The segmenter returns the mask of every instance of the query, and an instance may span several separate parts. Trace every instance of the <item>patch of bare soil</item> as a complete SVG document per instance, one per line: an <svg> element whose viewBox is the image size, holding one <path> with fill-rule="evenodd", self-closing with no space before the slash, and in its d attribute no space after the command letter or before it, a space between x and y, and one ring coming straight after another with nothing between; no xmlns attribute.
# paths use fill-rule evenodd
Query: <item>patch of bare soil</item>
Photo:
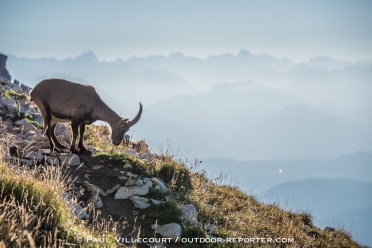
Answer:
<svg viewBox="0 0 372 248"><path fill-rule="evenodd" d="M102 218L109 219L110 217L115 221L126 221L126 226L125 230L120 236L129 240L136 237L147 238L155 237L154 230L151 229L151 225L158 222L154 215L157 214L155 208L143 209L135 208L130 199L121 199L115 200L114 198L115 192L106 196L101 196L104 206L99 209ZM97 161L90 153L85 153L80 156L81 161L84 162L84 166L70 168L70 174L76 179L74 184L76 187L83 186L83 181L87 181L90 183L98 186L105 190L110 189L117 184L124 186L125 181L118 179L119 168L109 164L105 164L104 161ZM86 192L77 199L84 208L86 206L85 202L91 197L90 192ZM149 244L136 244L136 247L149 247ZM102 165L103 167L99 169L93 169L93 165ZM172 244L171 247L179 247L179 244ZM128 246L132 244L126 243L124 244ZM89 179L85 178L87 174ZM168 224L166 223L158 223L159 224ZM142 175L142 177L146 177L146 175Z"/></svg>

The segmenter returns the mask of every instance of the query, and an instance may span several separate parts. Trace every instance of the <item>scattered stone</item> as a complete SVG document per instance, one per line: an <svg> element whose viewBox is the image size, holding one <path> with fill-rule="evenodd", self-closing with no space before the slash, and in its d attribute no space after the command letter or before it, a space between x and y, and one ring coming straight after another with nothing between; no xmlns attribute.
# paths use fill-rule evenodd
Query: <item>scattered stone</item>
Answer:
<svg viewBox="0 0 372 248"><path fill-rule="evenodd" d="M137 177L139 176L130 172L127 172L126 175L128 177Z"/></svg>
<svg viewBox="0 0 372 248"><path fill-rule="evenodd" d="M84 177L85 178L89 180L90 179L90 175L89 174L85 174Z"/></svg>
<svg viewBox="0 0 372 248"><path fill-rule="evenodd" d="M59 165L60 163L60 162L57 157L49 156L44 156L45 161L49 164L54 165Z"/></svg>
<svg viewBox="0 0 372 248"><path fill-rule="evenodd" d="M81 186L79 186L79 189L74 192L77 198L78 197L79 197L83 195L85 191L85 190L86 189Z"/></svg>
<svg viewBox="0 0 372 248"><path fill-rule="evenodd" d="M171 200L171 196L166 196L165 198L166 202L170 202Z"/></svg>
<svg viewBox="0 0 372 248"><path fill-rule="evenodd" d="M152 224L151 227L151 229L155 230L156 229L161 225L156 224Z"/></svg>
<svg viewBox="0 0 372 248"><path fill-rule="evenodd" d="M143 181L140 179L138 179L135 183L136 186L140 186L144 185Z"/></svg>
<svg viewBox="0 0 372 248"><path fill-rule="evenodd" d="M168 224L162 225L158 227L157 228L156 233L160 234L162 237L166 238L170 238L174 241L179 240L181 237L182 229L180 225L176 223L170 223Z"/></svg>
<svg viewBox="0 0 372 248"><path fill-rule="evenodd" d="M151 206L148 202L149 200L146 198L137 196L133 196L129 198L132 202L134 205L134 207L138 208L143 209L147 208Z"/></svg>
<svg viewBox="0 0 372 248"><path fill-rule="evenodd" d="M80 165L80 159L78 155L72 153L68 153L66 154L62 154L58 156L58 158L61 162L61 165L76 166Z"/></svg>
<svg viewBox="0 0 372 248"><path fill-rule="evenodd" d="M118 176L119 181L120 180L124 180L124 181L128 179L126 176Z"/></svg>
<svg viewBox="0 0 372 248"><path fill-rule="evenodd" d="M34 125L27 121L21 126L21 131L23 134L30 131L36 131L37 129Z"/></svg>
<svg viewBox="0 0 372 248"><path fill-rule="evenodd" d="M86 188L87 186L87 190L92 192L96 194L99 194L103 196L107 196L108 195L104 190L97 186L86 181L84 181L83 184Z"/></svg>
<svg viewBox="0 0 372 248"><path fill-rule="evenodd" d="M152 178L151 181L154 185L159 185L160 188L163 193L166 193L168 190L168 188L164 182L156 178Z"/></svg>
<svg viewBox="0 0 372 248"><path fill-rule="evenodd" d="M100 169L105 167L102 165L95 165L91 167L93 168L91 169L95 170Z"/></svg>
<svg viewBox="0 0 372 248"><path fill-rule="evenodd" d="M143 178L142 182L143 180L143 183L146 183L152 179L150 178Z"/></svg>
<svg viewBox="0 0 372 248"><path fill-rule="evenodd" d="M84 209L73 199L71 194L67 193L69 194L64 194L63 196L66 200L67 204L67 208L72 212L72 214L80 218L88 218L88 215Z"/></svg>
<svg viewBox="0 0 372 248"><path fill-rule="evenodd" d="M22 157L35 160L36 161L40 162L42 161L44 157L39 153L29 150L25 150L22 155Z"/></svg>
<svg viewBox="0 0 372 248"><path fill-rule="evenodd" d="M118 184L116 185L112 188L106 191L107 194L112 194L113 193L120 188L120 185Z"/></svg>
<svg viewBox="0 0 372 248"><path fill-rule="evenodd" d="M161 191L161 189L159 185L156 185L154 188L157 190Z"/></svg>
<svg viewBox="0 0 372 248"><path fill-rule="evenodd" d="M31 160L22 158L18 160L22 163L28 164L26 165L30 166L34 164L35 163Z"/></svg>
<svg viewBox="0 0 372 248"><path fill-rule="evenodd" d="M194 205L192 204L187 204L181 207L182 217L181 217L182 219L190 222L194 224L198 224L199 223L197 217L198 217L198 213Z"/></svg>
<svg viewBox="0 0 372 248"><path fill-rule="evenodd" d="M119 171L121 175L125 175L126 173L126 171Z"/></svg>
<svg viewBox="0 0 372 248"><path fill-rule="evenodd" d="M138 215L139 213L139 211L132 211L133 213L133 215Z"/></svg>
<svg viewBox="0 0 372 248"><path fill-rule="evenodd" d="M128 163L127 163L122 167L125 169L132 169L133 168L132 165L131 165Z"/></svg>
<svg viewBox="0 0 372 248"><path fill-rule="evenodd" d="M53 157L57 157L58 155L58 153L56 152L50 152L49 155Z"/></svg>
<svg viewBox="0 0 372 248"><path fill-rule="evenodd" d="M151 202L155 205L157 205L165 202L163 201L150 198Z"/></svg>
<svg viewBox="0 0 372 248"><path fill-rule="evenodd" d="M144 185L140 187L139 186L129 187L121 187L117 190L114 198L117 199L127 199L135 195L146 195L149 191L149 189L147 185Z"/></svg>
<svg viewBox="0 0 372 248"><path fill-rule="evenodd" d="M165 248L164 244L162 243L154 242L156 243L152 243L151 246L151 248Z"/></svg>
<svg viewBox="0 0 372 248"><path fill-rule="evenodd" d="M132 179L129 178L127 182L126 181L125 186L135 186L136 185L136 181Z"/></svg>
<svg viewBox="0 0 372 248"><path fill-rule="evenodd" d="M103 207L103 203L100 197L101 196L95 195L93 196L87 200L88 205L89 204L94 204L92 205L96 208L100 208Z"/></svg>

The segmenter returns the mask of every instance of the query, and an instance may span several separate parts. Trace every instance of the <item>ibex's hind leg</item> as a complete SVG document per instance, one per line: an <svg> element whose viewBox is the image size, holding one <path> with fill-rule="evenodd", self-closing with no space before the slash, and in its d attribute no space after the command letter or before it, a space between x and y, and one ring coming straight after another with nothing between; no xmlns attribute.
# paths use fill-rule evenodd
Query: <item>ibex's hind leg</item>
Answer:
<svg viewBox="0 0 372 248"><path fill-rule="evenodd" d="M85 128L85 124L83 123L82 122L79 126L79 134L80 138L79 136L78 148L80 149L80 153L82 153L86 151L88 151L86 147L84 147L84 138Z"/></svg>
<svg viewBox="0 0 372 248"><path fill-rule="evenodd" d="M48 140L50 145L50 151L53 152L54 150L59 151L55 147L51 137L51 125L50 127L51 121L51 116L48 112L41 108L40 107L40 111L43 117L44 134L47 135Z"/></svg>
<svg viewBox="0 0 372 248"><path fill-rule="evenodd" d="M79 126L79 121L75 119L72 119L71 123L72 133L73 133L71 143L70 150L72 153L79 154L78 150L76 148L76 140L79 133L78 134Z"/></svg>
<svg viewBox="0 0 372 248"><path fill-rule="evenodd" d="M55 146L61 149L68 149L68 147L65 147L67 146L61 144L57 138L55 134L55 130L57 123L52 123L51 126L51 137L53 141Z"/></svg>

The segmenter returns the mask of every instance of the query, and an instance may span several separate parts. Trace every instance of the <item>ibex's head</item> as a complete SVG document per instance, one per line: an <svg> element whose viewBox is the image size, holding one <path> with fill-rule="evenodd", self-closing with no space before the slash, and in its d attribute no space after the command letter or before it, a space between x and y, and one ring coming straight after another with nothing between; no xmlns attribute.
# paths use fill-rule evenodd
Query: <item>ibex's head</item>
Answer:
<svg viewBox="0 0 372 248"><path fill-rule="evenodd" d="M133 120L129 121L129 119L121 119L116 125L112 127L112 143L117 146L118 145L120 144L123 139L124 135L129 129L132 126L138 122L141 116L142 112L142 105L140 102L140 107L139 111L137 115Z"/></svg>

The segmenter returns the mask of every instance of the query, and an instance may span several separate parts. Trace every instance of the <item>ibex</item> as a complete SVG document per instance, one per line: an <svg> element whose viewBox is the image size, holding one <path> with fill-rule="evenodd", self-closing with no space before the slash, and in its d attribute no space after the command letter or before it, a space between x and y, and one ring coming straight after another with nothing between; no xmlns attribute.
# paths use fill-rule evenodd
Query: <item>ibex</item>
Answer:
<svg viewBox="0 0 372 248"><path fill-rule="evenodd" d="M140 102L140 108L136 117L132 120L122 118L106 105L92 86L79 84L62 79L45 79L36 85L31 94L31 100L35 102L39 109L43 117L44 123L44 129L49 141L51 151L68 148L60 143L54 133L55 129L57 123L71 123L73 135L70 147L70 151L76 154L80 153L76 148L76 139L80 132L78 144L81 153L87 150L83 144L85 128L85 124L91 124L97 120L101 120L108 123L111 127L112 133L112 144L119 145L123 139L124 134L129 130L129 128L138 122L142 113L142 105Z"/></svg>

